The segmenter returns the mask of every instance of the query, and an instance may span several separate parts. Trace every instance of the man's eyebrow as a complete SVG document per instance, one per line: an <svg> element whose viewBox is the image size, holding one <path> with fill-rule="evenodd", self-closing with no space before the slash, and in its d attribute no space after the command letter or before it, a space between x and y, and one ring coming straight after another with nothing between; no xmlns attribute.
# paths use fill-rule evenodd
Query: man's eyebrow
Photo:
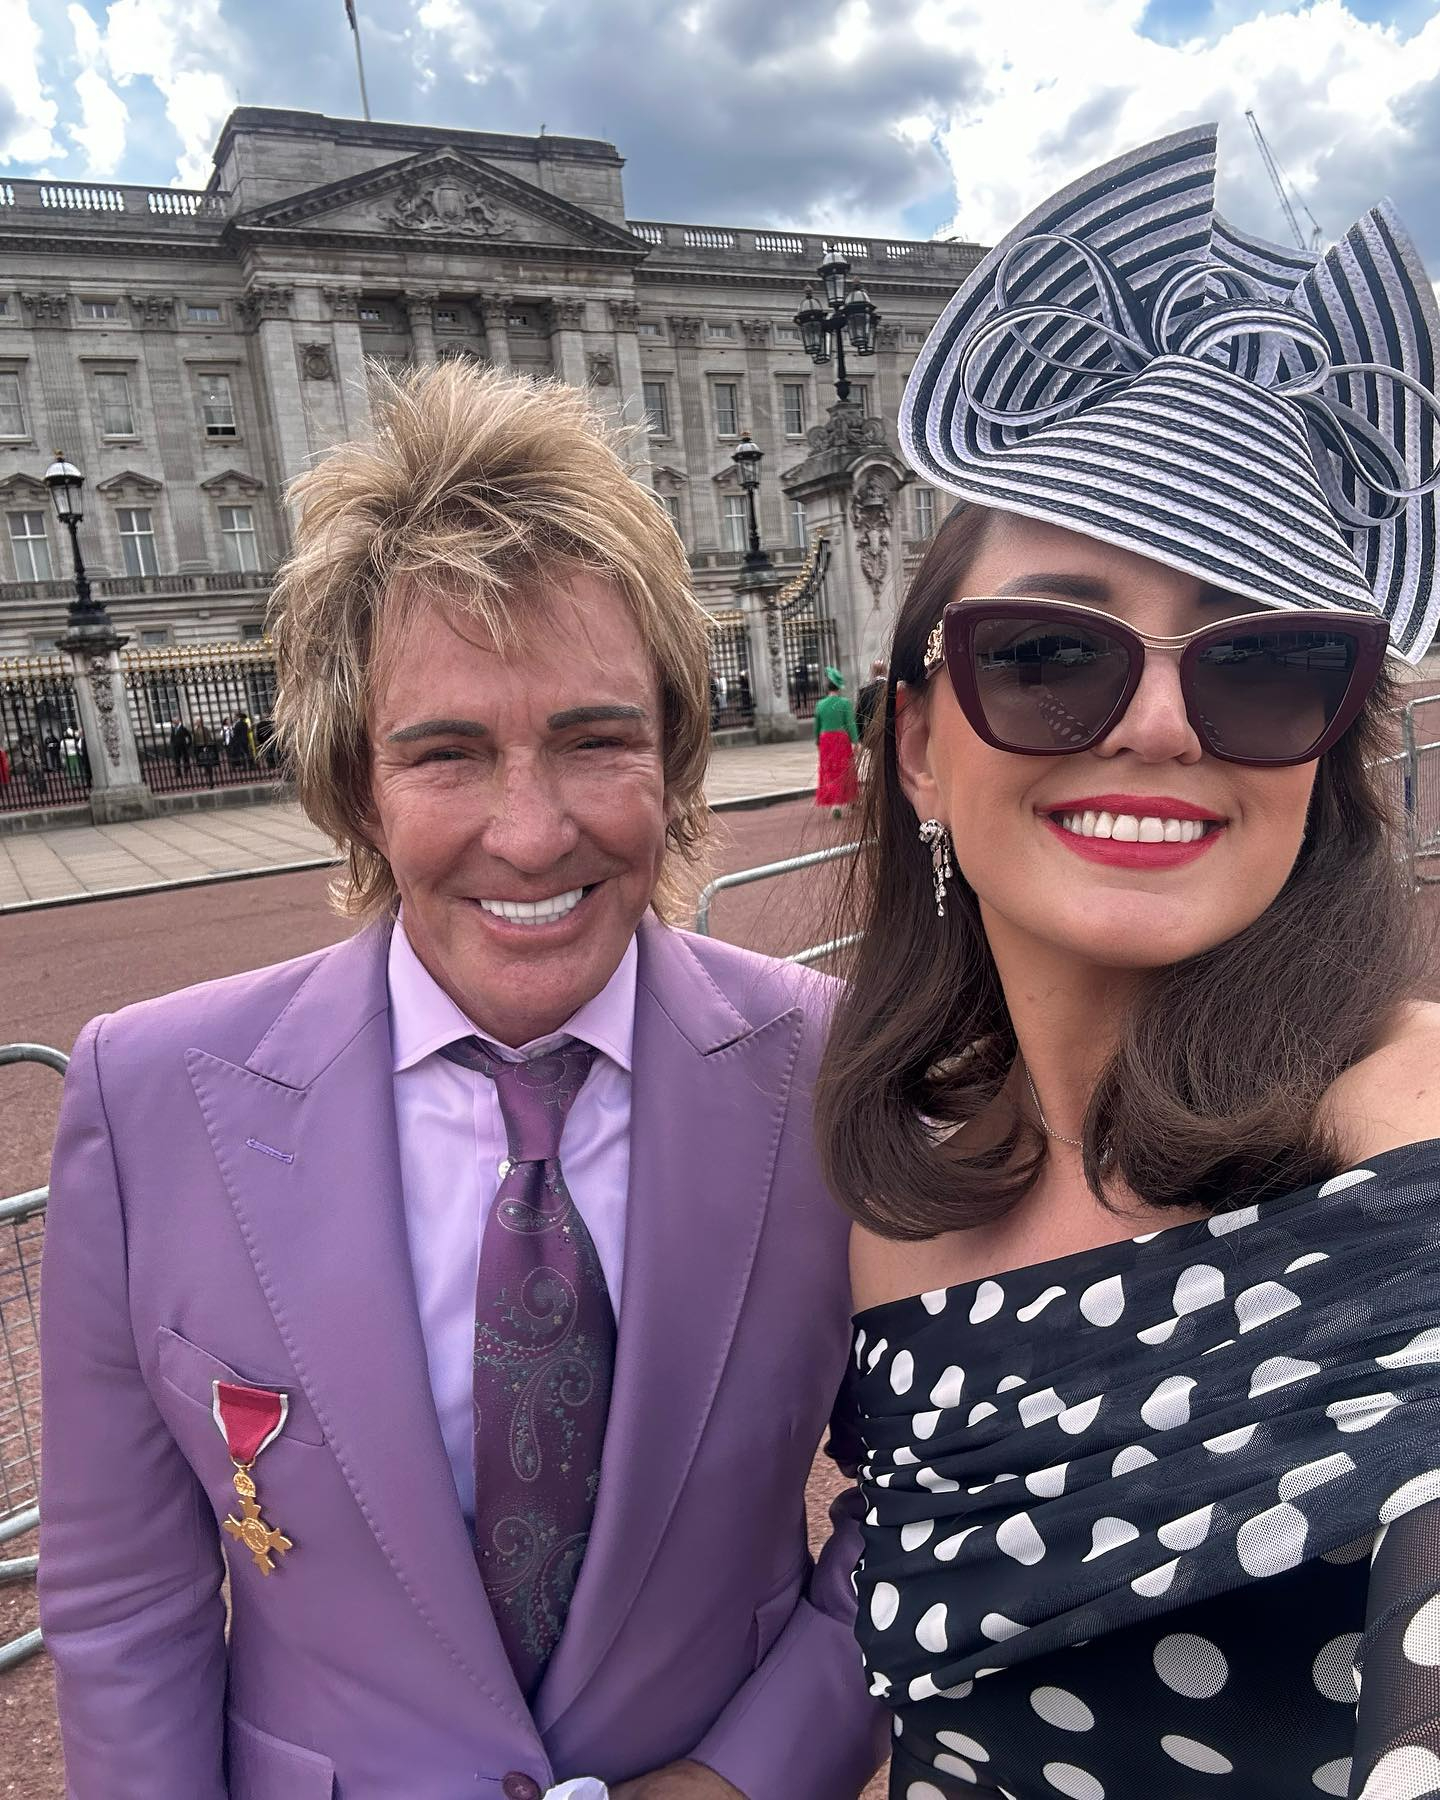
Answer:
<svg viewBox="0 0 1440 1800"><path fill-rule="evenodd" d="M575 726L608 723L648 723L650 714L641 706L608 704L572 708L550 715L547 722L550 731L561 731Z"/></svg>
<svg viewBox="0 0 1440 1800"><path fill-rule="evenodd" d="M489 735L487 727L475 720L447 718L437 718L422 721L398 729L388 734L385 741L391 743L406 743L432 737L454 737L483 738Z"/></svg>

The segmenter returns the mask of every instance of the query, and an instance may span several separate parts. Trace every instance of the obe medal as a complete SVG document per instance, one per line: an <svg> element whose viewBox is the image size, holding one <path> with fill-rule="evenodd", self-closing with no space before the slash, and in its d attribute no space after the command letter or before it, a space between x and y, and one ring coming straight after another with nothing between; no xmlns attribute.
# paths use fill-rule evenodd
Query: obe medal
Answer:
<svg viewBox="0 0 1440 1800"><path fill-rule="evenodd" d="M294 1547L290 1539L263 1519L251 1468L259 1456L281 1433L288 1415L288 1395L282 1392L249 1387L217 1380L212 1382L212 1413L235 1468L233 1483L241 1504L241 1517L227 1516L223 1523L223 1530L250 1551L260 1572L267 1577L276 1568L276 1560Z"/></svg>

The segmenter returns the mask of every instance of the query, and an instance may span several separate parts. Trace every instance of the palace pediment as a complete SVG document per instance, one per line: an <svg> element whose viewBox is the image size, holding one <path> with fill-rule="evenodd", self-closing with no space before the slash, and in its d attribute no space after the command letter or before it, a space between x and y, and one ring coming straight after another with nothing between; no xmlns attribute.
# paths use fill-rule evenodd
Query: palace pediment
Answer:
<svg viewBox="0 0 1440 1800"><path fill-rule="evenodd" d="M384 239L405 250L434 243L454 247L481 247L624 257L639 261L648 248L627 231L465 151L442 149L426 152L258 207L237 217L232 229L245 236L375 244Z"/></svg>

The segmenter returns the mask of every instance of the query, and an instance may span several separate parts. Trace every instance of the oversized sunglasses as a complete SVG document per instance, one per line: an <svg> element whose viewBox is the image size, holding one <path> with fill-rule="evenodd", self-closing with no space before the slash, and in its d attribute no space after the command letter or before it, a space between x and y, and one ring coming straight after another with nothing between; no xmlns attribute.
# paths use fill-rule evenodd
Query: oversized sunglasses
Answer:
<svg viewBox="0 0 1440 1800"><path fill-rule="evenodd" d="M1388 638L1387 621L1356 614L1274 609L1225 619L1174 638L1142 634L1107 613L1074 603L1041 599L972 597L949 603L930 637L924 664L927 678L944 662L958 703L976 734L995 748L1027 756L1072 754L1092 748L1119 722L1139 687L1147 653L1176 656L1186 716L1207 752L1218 759L1254 766L1288 766L1316 759L1333 745L1356 719L1381 669Z"/></svg>

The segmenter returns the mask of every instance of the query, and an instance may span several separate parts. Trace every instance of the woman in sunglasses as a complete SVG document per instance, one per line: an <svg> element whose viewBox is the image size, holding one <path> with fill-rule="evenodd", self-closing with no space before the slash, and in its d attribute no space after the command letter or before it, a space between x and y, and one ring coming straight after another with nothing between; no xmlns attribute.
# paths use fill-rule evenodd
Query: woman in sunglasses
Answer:
<svg viewBox="0 0 1440 1800"><path fill-rule="evenodd" d="M868 797L868 845L852 891L862 932L822 1073L817 1122L831 1185L855 1218L853 1414L866 1520L858 1628L873 1690L895 1709L892 1800L1315 1796L1411 1800L1440 1793L1440 1022L1412 994L1409 881L1392 812L1393 653L1416 662L1433 636L1440 443L1434 387L1440 320L1418 260L1388 208L1367 215L1322 262L1242 238L1213 215L1214 128L1187 132L1098 171L1043 206L985 260L937 325L907 388L902 438L918 473L962 497L916 575L894 632L889 718Z"/></svg>

